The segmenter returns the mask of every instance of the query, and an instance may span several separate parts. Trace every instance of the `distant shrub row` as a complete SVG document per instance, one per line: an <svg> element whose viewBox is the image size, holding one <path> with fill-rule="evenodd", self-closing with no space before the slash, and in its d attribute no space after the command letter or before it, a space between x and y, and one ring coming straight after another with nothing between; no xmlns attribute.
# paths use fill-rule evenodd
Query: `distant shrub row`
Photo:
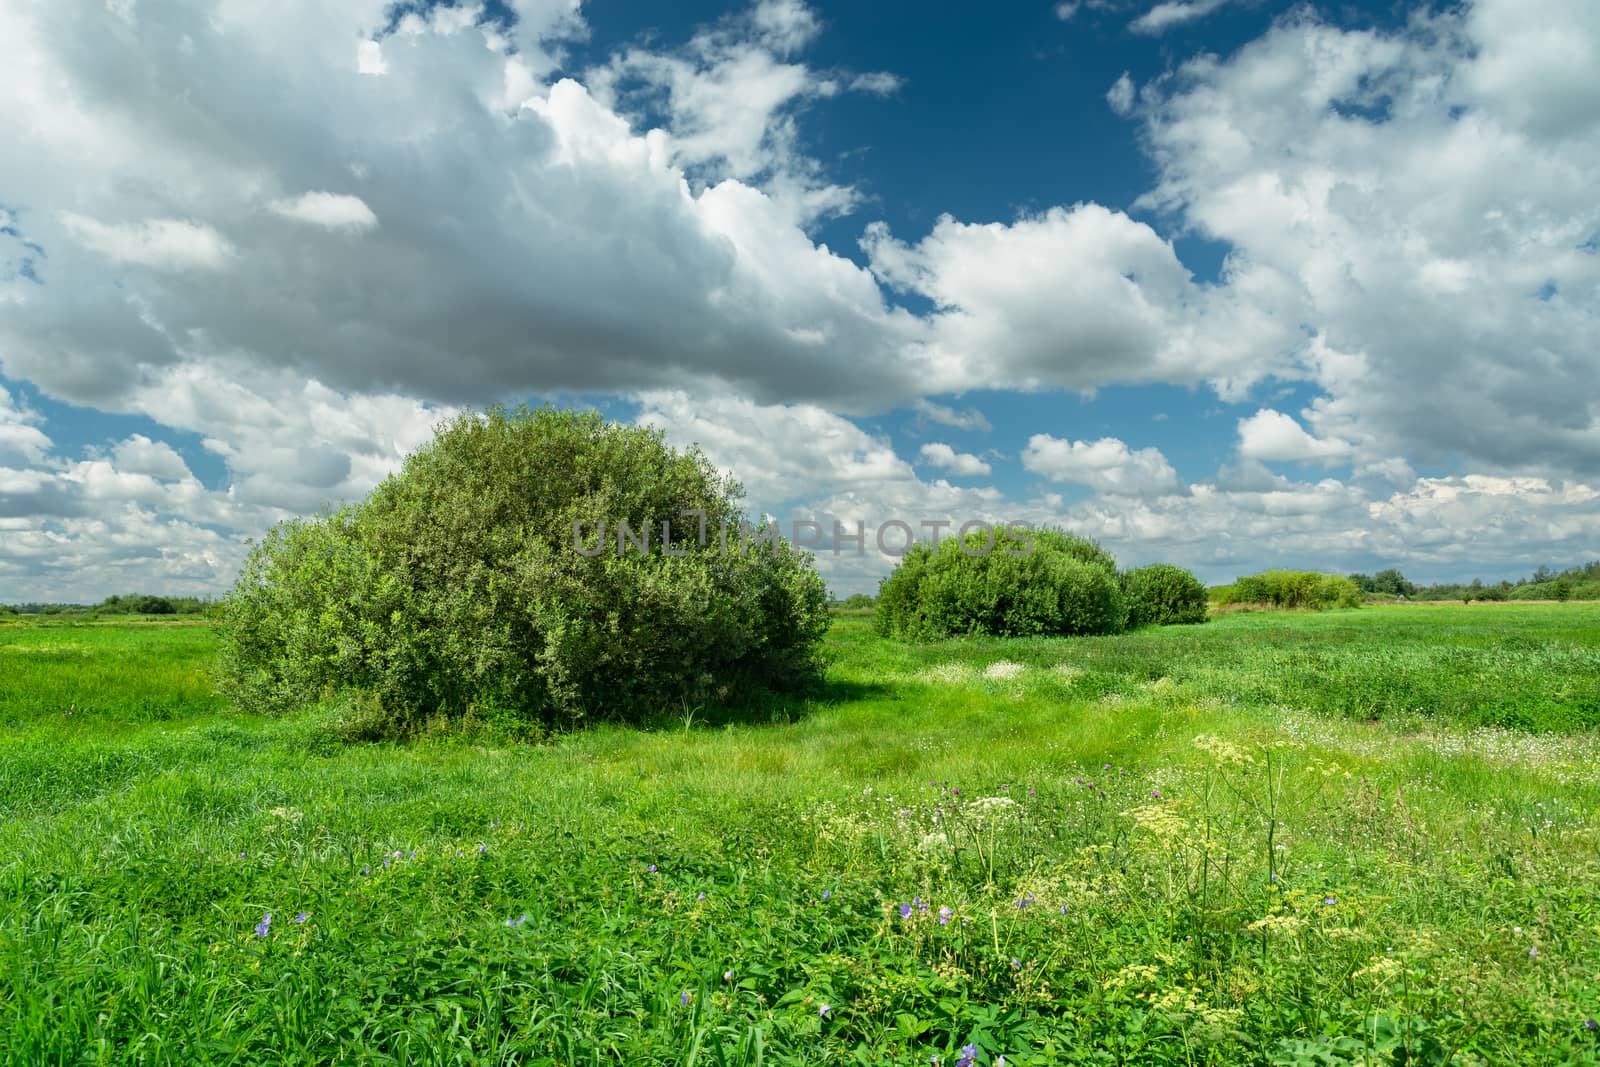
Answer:
<svg viewBox="0 0 1600 1067"><path fill-rule="evenodd" d="M1211 600L1221 605L1254 604L1283 609L1322 610L1333 608L1359 607L1363 601L1363 594L1359 586L1348 577L1309 571L1285 570L1270 570L1260 574L1238 578L1232 585L1216 587L1210 591Z"/></svg>
<svg viewBox="0 0 1600 1067"><path fill-rule="evenodd" d="M914 545L880 587L876 616L877 629L888 636L917 640L966 635L1014 637L1110 634L1138 625L1203 622L1207 616L1206 590L1194 575L1177 567L1158 565L1118 574L1114 558L1093 541L1056 529L1020 530L998 529L945 540L936 548L925 543Z"/></svg>

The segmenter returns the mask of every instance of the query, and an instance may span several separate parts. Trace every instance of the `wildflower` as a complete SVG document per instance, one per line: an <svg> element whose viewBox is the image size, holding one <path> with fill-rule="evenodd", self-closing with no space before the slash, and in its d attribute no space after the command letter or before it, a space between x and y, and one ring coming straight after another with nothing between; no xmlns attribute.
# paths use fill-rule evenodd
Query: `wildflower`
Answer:
<svg viewBox="0 0 1600 1067"><path fill-rule="evenodd" d="M959 796L961 791L957 788L951 791L953 796Z"/></svg>
<svg viewBox="0 0 1600 1067"><path fill-rule="evenodd" d="M1528 954L1530 958L1534 958L1538 956L1539 952L1537 945L1529 948Z"/></svg>
<svg viewBox="0 0 1600 1067"><path fill-rule="evenodd" d="M1584 1028L1592 1031L1596 1030L1600 1030L1600 1022L1598 1022L1592 1018L1587 1018L1583 1024Z"/></svg>
<svg viewBox="0 0 1600 1067"><path fill-rule="evenodd" d="M1011 964L1014 969L1021 969L1022 964L1020 959L1013 957L1011 960Z"/></svg>
<svg viewBox="0 0 1600 1067"><path fill-rule="evenodd" d="M1332 895L1326 895L1323 899L1323 903L1328 906L1334 906L1337 902L1337 898Z"/></svg>
<svg viewBox="0 0 1600 1067"><path fill-rule="evenodd" d="M707 897L704 891L698 893L697 901L702 901Z"/></svg>
<svg viewBox="0 0 1600 1067"><path fill-rule="evenodd" d="M949 907L945 906L941 906L939 910L939 921L940 925L948 925L953 913Z"/></svg>
<svg viewBox="0 0 1600 1067"><path fill-rule="evenodd" d="M825 902L831 898L831 888L829 889L825 889L822 898Z"/></svg>
<svg viewBox="0 0 1600 1067"><path fill-rule="evenodd" d="M955 1067L971 1067L975 1062L977 1050L975 1044L970 1043L961 1047L961 1056L956 1062Z"/></svg>
<svg viewBox="0 0 1600 1067"><path fill-rule="evenodd" d="M1154 789L1156 790L1152 790L1152 795L1153 799L1159 800L1163 799L1162 795L1159 789Z"/></svg>
<svg viewBox="0 0 1600 1067"><path fill-rule="evenodd" d="M690 1001L690 995L689 991L685 990L680 993L680 1005L687 1006Z"/></svg>
<svg viewBox="0 0 1600 1067"><path fill-rule="evenodd" d="M258 938L264 938L268 936L272 919L271 912L266 912L259 923L254 926L254 932Z"/></svg>
<svg viewBox="0 0 1600 1067"><path fill-rule="evenodd" d="M485 853L487 848L486 844L480 843L477 853L481 855Z"/></svg>
<svg viewBox="0 0 1600 1067"><path fill-rule="evenodd" d="M512 927L518 927L524 924L527 919L527 914L523 913L519 918L506 920L506 925Z"/></svg>
<svg viewBox="0 0 1600 1067"><path fill-rule="evenodd" d="M309 918L309 913L305 911L302 911L293 918L292 922L296 924L304 924Z"/></svg>
<svg viewBox="0 0 1600 1067"><path fill-rule="evenodd" d="M242 851L239 853L239 857L241 860L246 858L246 852Z"/></svg>
<svg viewBox="0 0 1600 1067"><path fill-rule="evenodd" d="M902 919L909 919L912 913L912 906L908 904L902 904L899 908L899 914Z"/></svg>
<svg viewBox="0 0 1600 1067"><path fill-rule="evenodd" d="M730 969L724 972L723 977L724 981L733 981L734 977L734 971Z"/></svg>
<svg viewBox="0 0 1600 1067"><path fill-rule="evenodd" d="M392 855L392 858L397 860L402 857L402 853L400 850L396 850Z"/></svg>
<svg viewBox="0 0 1600 1067"><path fill-rule="evenodd" d="M820 1006L818 1014L820 1018L825 1018L831 1011L831 1005L824 1004Z"/></svg>
<svg viewBox="0 0 1600 1067"><path fill-rule="evenodd" d="M656 864L651 864L646 867L647 873L656 873L658 869Z"/></svg>
<svg viewBox="0 0 1600 1067"><path fill-rule="evenodd" d="M370 865L364 865L361 874L364 876L370 875Z"/></svg>
<svg viewBox="0 0 1600 1067"><path fill-rule="evenodd" d="M407 852L407 860L414 859L415 853L414 849Z"/></svg>
<svg viewBox="0 0 1600 1067"><path fill-rule="evenodd" d="M1060 913L1065 916L1068 912L1068 906L1063 903L1060 907Z"/></svg>

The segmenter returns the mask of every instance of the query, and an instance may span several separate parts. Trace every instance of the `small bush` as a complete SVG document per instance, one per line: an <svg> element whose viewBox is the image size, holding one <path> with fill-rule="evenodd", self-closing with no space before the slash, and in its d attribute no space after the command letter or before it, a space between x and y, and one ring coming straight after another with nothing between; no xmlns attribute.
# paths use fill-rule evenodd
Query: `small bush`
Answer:
<svg viewBox="0 0 1600 1067"><path fill-rule="evenodd" d="M1208 597L1206 588L1192 572L1170 564L1155 564L1125 572L1121 577L1121 586L1128 613L1128 626L1187 624L1202 623L1208 619Z"/></svg>
<svg viewBox="0 0 1600 1067"><path fill-rule="evenodd" d="M973 532L964 539L948 539L935 549L926 544L915 544L880 588L875 622L881 634L917 640L957 635L1025 636L1061 636L1117 633L1126 626L1126 610L1112 557L1093 542L1059 530L1010 531L996 529L992 549L986 532Z"/></svg>
<svg viewBox="0 0 1600 1067"><path fill-rule="evenodd" d="M809 558L778 537L741 551L737 484L720 476L699 451L677 452L653 429L607 423L597 414L527 408L457 417L363 503L322 517L282 523L252 552L224 606L223 683L230 695L245 705L279 712L347 689L369 693L396 734L416 729L429 720L479 718L569 724L588 719L632 720L807 686L821 674L820 642L827 625L826 591ZM655 534L649 552L617 552L620 521ZM577 550L574 528L585 530L585 547L594 551L595 530L605 534L593 556ZM371 734L371 704L361 704L357 733ZM673 556L661 551L662 521L672 523ZM704 513L707 536L702 544L689 509Z"/></svg>

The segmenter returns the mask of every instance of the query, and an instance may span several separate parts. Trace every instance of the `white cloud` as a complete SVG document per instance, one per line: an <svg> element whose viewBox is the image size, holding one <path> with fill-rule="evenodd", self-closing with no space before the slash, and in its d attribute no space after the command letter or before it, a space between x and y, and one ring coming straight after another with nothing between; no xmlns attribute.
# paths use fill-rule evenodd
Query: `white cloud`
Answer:
<svg viewBox="0 0 1600 1067"><path fill-rule="evenodd" d="M0 386L0 463L17 462L32 464L41 463L52 446L51 439L36 425L40 420L37 415L18 404L4 386Z"/></svg>
<svg viewBox="0 0 1600 1067"><path fill-rule="evenodd" d="M1093 442L1061 440L1046 434L1034 434L1021 456L1024 468L1054 481L1085 485L1100 493L1116 496L1157 496L1183 493L1186 487L1161 452L1153 447L1132 451L1122 440L1107 437Z"/></svg>
<svg viewBox="0 0 1600 1067"><path fill-rule="evenodd" d="M1260 409L1256 414L1238 421L1239 444L1238 449L1240 456L1261 461L1337 461L1348 457L1353 450L1347 442L1315 438L1291 417L1272 409Z"/></svg>
<svg viewBox="0 0 1600 1067"><path fill-rule="evenodd" d="M223 266L234 253L228 241L209 225L177 219L150 219L133 223L107 224L72 212L64 211L58 216L68 236L84 247L116 263L149 267L161 271L179 271L191 268L214 269Z"/></svg>
<svg viewBox="0 0 1600 1067"><path fill-rule="evenodd" d="M1129 73L1125 70L1107 92L1106 99L1113 112L1122 116L1126 116L1132 113L1135 100L1135 88Z"/></svg>
<svg viewBox="0 0 1600 1067"><path fill-rule="evenodd" d="M293 198L275 200L270 205L271 210L284 217L330 229L365 230L376 226L379 221L368 205L358 196L317 191L312 191Z"/></svg>
<svg viewBox="0 0 1600 1067"><path fill-rule="evenodd" d="M194 477L184 460L167 442L154 440L142 434L133 434L118 444L113 451L114 462L117 468L130 473L168 480L182 480Z"/></svg>
<svg viewBox="0 0 1600 1067"><path fill-rule="evenodd" d="M987 475L991 473L991 465L975 455L957 452L952 446L944 443L930 442L921 446L920 454L924 461L933 466L961 475Z"/></svg>
<svg viewBox="0 0 1600 1067"><path fill-rule="evenodd" d="M1129 27L1135 33L1157 35L1173 27L1205 17L1226 4L1229 0L1165 0L1134 20Z"/></svg>
<svg viewBox="0 0 1600 1067"><path fill-rule="evenodd" d="M992 431L992 424L981 411L975 408L960 410L925 399L918 399L912 407L918 414L936 423L957 429L984 432Z"/></svg>
<svg viewBox="0 0 1600 1067"><path fill-rule="evenodd" d="M1081 204L1004 224L974 225L942 217L929 235L913 246L895 239L882 223L869 227L863 245L874 273L889 285L927 297L938 308L929 319L930 340L920 349L927 365L924 392L953 392L1005 383L1014 387L1092 388L1112 382L1233 380L1237 390L1272 366L1274 356L1294 335L1277 314L1270 289L1262 293L1264 306L1244 307L1227 291L1196 284L1167 241L1146 224L1095 204Z"/></svg>
<svg viewBox="0 0 1600 1067"><path fill-rule="evenodd" d="M1193 59L1148 102L1146 134L1161 178L1142 206L1170 212L1202 236L1229 244L1230 289L1252 304L1260 300L1245 287L1264 287L1284 318L1306 326L1289 376L1307 379L1323 391L1306 413L1315 438L1348 442L1358 464L1403 457L1412 464L1532 473L1556 471L1586 477L1600 471L1600 355L1586 339L1600 334L1600 256L1592 251L1600 216L1590 177L1600 166L1600 139L1576 135L1589 128L1600 20L1593 6L1560 1L1481 0L1459 11L1418 19L1395 33L1340 30L1302 12L1230 57ZM1559 27L1560 47L1540 28Z"/></svg>

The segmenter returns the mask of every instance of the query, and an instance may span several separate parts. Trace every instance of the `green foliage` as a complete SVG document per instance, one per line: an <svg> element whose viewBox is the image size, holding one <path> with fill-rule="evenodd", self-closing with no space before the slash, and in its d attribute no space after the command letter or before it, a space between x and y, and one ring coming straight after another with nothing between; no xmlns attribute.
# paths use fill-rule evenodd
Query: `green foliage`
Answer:
<svg viewBox="0 0 1600 1067"><path fill-rule="evenodd" d="M1155 564L1125 572L1121 577L1121 585L1128 612L1128 626L1163 625L1203 623L1208 619L1208 598L1206 588L1192 572L1169 564Z"/></svg>
<svg viewBox="0 0 1600 1067"><path fill-rule="evenodd" d="M870 611L876 607L877 599L869 594L854 594L835 604L837 608L848 611Z"/></svg>
<svg viewBox="0 0 1600 1067"><path fill-rule="evenodd" d="M1600 889L1600 736L1583 726L1600 721L1600 606L1403 606L1356 613L1258 613L1090 639L974 639L915 644L873 637L865 617L842 617L830 633L829 699L775 701L773 722L658 731L606 726L518 747L447 731L402 744L346 745L347 737L382 737L384 711L359 694L274 720L186 703L216 634L209 626L19 621L0 627L0 863L0 1062L121 1066L356 1063L738 1065L955 1063L974 1044L978 1065L1223 1065L1595 1064L1600 943L1593 934ZM1550 737L1478 725L1513 721L1581 729ZM185 708L161 723L118 710L136 702ZM62 712L87 691L97 703L82 719Z"/></svg>
<svg viewBox="0 0 1600 1067"><path fill-rule="evenodd" d="M1022 531L997 529L989 533L979 531L943 541L936 549L923 542L912 546L894 572L880 586L876 618L879 632L904 639L924 640L953 635L1062 636L1117 633L1126 625L1127 612L1111 555L1092 541L1055 529Z"/></svg>
<svg viewBox="0 0 1600 1067"><path fill-rule="evenodd" d="M1272 570L1257 575L1239 578L1232 586L1220 587L1217 593L1221 604L1258 604L1280 609L1302 609L1319 610L1360 606L1362 599L1360 587L1350 578L1308 571Z"/></svg>
<svg viewBox="0 0 1600 1067"><path fill-rule="evenodd" d="M827 624L825 587L806 556L779 538L741 549L737 484L720 477L701 453L671 450L657 430L606 423L598 414L525 408L459 416L362 503L320 518L283 523L253 551L226 603L223 676L229 694L246 706L279 712L346 687L371 692L398 728L414 728L430 716L518 715L531 721L568 724L587 719L631 720L801 688L820 676L819 643ZM623 522L649 545L618 552ZM701 541L694 509L705 516L707 537ZM580 529L586 552L573 544Z"/></svg>

